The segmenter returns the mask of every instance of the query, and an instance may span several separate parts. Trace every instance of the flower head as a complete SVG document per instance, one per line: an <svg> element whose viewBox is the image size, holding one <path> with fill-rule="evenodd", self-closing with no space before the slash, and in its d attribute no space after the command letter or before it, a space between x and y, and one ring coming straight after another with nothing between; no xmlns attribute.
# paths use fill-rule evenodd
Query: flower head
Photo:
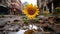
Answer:
<svg viewBox="0 0 60 34"><path fill-rule="evenodd" d="M24 7L23 13L27 15L26 16L30 19L33 19L37 14L38 16L39 11L38 7L35 5L33 6L32 4L28 4L28 5Z"/></svg>

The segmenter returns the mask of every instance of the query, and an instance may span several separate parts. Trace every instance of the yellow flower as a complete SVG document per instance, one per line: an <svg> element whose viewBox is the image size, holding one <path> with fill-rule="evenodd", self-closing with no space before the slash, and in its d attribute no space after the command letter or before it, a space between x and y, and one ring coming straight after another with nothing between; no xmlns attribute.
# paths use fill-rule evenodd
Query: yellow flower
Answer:
<svg viewBox="0 0 60 34"><path fill-rule="evenodd" d="M33 19L37 14L38 16L39 11L38 7L35 5L33 6L32 4L28 4L28 5L24 7L23 13L27 15L26 16L30 19Z"/></svg>

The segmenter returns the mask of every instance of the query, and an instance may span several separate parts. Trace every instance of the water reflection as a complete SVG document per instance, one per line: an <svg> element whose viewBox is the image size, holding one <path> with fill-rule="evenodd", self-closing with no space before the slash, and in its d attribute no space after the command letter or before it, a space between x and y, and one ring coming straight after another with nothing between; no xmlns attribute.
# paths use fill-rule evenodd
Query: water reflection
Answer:
<svg viewBox="0 0 60 34"><path fill-rule="evenodd" d="M35 25L29 25L29 29L32 29L30 28L35 29L37 30L39 28Z"/></svg>
<svg viewBox="0 0 60 34"><path fill-rule="evenodd" d="M25 34L23 33L27 30L21 30L16 33L17 34Z"/></svg>
<svg viewBox="0 0 60 34"><path fill-rule="evenodd" d="M21 30L21 29L17 32L12 32L8 34L25 34L23 33L29 29L24 30ZM29 28L30 30L32 26L32 29L37 29L37 26L33 25L33 28L32 25L29 25Z"/></svg>

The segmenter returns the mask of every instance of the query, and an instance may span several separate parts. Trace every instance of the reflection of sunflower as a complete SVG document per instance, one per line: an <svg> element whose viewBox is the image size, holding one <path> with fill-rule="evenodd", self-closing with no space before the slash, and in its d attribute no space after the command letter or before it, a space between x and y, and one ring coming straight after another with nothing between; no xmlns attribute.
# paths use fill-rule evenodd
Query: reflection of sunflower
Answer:
<svg viewBox="0 0 60 34"><path fill-rule="evenodd" d="M23 33L25 34L34 34L34 31L32 30L28 30Z"/></svg>
<svg viewBox="0 0 60 34"><path fill-rule="evenodd" d="M38 11L39 13L38 8L35 4L34 7L32 4L28 4L24 9L23 11L25 15L26 13L26 16L30 19L34 18L37 14L38 16Z"/></svg>

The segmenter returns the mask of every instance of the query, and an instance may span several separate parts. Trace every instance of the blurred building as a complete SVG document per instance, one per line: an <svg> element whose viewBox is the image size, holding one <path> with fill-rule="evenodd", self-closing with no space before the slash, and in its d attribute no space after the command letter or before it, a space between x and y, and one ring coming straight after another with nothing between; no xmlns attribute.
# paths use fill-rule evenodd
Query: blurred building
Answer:
<svg viewBox="0 0 60 34"><path fill-rule="evenodd" d="M3 15L7 14L8 16L9 12L9 7L10 3L9 5L10 0L0 0L0 14L5 14Z"/></svg>
<svg viewBox="0 0 60 34"><path fill-rule="evenodd" d="M11 0L10 5L11 11L13 15L18 14L22 14L22 4L20 0Z"/></svg>
<svg viewBox="0 0 60 34"><path fill-rule="evenodd" d="M60 7L60 0L53 0L49 3L47 3L47 4L49 8L51 13L52 12L53 13L54 12L53 9L57 8L55 7Z"/></svg>
<svg viewBox="0 0 60 34"><path fill-rule="evenodd" d="M40 10L40 13L43 13L45 9L46 10L49 10L50 14L51 13L55 12L53 10L55 9L53 8L60 7L60 0L37 0L37 4Z"/></svg>
<svg viewBox="0 0 60 34"><path fill-rule="evenodd" d="M37 4L40 10L40 13L43 14L44 10L49 10L47 3L49 3L53 0L37 0Z"/></svg>
<svg viewBox="0 0 60 34"><path fill-rule="evenodd" d="M9 7L10 11L9 9L9 14L16 15L14 14L18 15L16 14L22 14L22 4L20 0L0 0L0 6L4 7L8 9ZM1 10L2 12L2 9L0 9ZM5 9L4 8L4 10L5 10ZM4 12L5 11L3 11L3 12ZM6 10L6 12L7 12L7 11Z"/></svg>

